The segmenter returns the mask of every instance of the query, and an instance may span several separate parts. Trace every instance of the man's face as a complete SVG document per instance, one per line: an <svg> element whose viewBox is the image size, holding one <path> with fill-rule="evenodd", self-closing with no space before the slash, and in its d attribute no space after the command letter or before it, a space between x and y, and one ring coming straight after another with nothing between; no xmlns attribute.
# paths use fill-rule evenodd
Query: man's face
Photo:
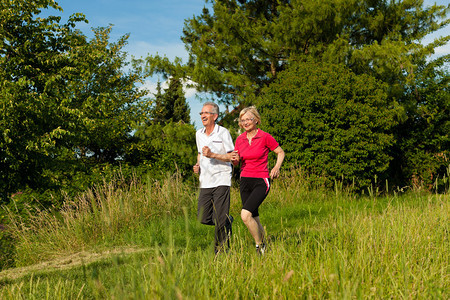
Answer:
<svg viewBox="0 0 450 300"><path fill-rule="evenodd" d="M201 119L204 126L206 127L215 123L216 118L217 120L218 115L213 113L213 107L210 105L205 105L207 106L203 106L203 107L200 114L201 114Z"/></svg>

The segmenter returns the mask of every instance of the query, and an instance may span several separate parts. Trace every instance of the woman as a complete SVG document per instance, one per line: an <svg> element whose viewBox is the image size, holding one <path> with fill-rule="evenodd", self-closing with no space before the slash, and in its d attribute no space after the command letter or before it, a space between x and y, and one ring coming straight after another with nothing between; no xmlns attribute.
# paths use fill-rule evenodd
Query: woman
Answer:
<svg viewBox="0 0 450 300"><path fill-rule="evenodd" d="M241 217L244 223L255 240L257 253L263 255L266 247L264 240L264 229L260 222L258 209L268 194L270 189L270 183L269 179L277 178L280 173L280 168L285 157L285 153L274 138L269 134L258 128L261 123L260 115L254 105L241 110L239 118L239 126L245 130L236 140L235 149L231 155L231 160L235 166L241 161L240 190L242 204ZM268 164L268 153L273 150L277 155L276 165L272 169L269 175Z"/></svg>

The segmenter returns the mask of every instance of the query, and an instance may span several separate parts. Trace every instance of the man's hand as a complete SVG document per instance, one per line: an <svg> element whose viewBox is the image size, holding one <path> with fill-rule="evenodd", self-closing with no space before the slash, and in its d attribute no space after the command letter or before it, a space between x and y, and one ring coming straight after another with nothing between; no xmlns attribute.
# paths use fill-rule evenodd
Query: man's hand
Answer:
<svg viewBox="0 0 450 300"><path fill-rule="evenodd" d="M198 162L197 165L196 163L193 167L193 170L195 174L199 174L200 172L200 167Z"/></svg>
<svg viewBox="0 0 450 300"><path fill-rule="evenodd" d="M212 158L213 153L212 153L210 148L208 146L204 146L202 149L202 155L209 158Z"/></svg>

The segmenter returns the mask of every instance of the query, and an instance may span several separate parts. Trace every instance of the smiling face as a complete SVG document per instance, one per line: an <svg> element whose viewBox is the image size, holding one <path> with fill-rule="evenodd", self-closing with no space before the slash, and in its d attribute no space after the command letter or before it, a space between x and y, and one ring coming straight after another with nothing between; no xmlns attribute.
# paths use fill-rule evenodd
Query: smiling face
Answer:
<svg viewBox="0 0 450 300"><path fill-rule="evenodd" d="M247 112L240 117L240 125L245 131L250 132L257 129L256 127L257 123L257 119L252 112Z"/></svg>
<svg viewBox="0 0 450 300"><path fill-rule="evenodd" d="M213 112L213 106L209 105L205 105L202 109L200 114L201 116L202 124L206 127L208 127L214 125L216 120L218 117L218 115L214 113Z"/></svg>

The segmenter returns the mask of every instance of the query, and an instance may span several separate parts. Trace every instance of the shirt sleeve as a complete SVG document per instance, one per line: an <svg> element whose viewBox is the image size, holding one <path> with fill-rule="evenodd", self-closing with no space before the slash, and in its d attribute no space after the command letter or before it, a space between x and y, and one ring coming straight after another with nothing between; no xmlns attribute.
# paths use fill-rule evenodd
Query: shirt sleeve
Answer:
<svg viewBox="0 0 450 300"><path fill-rule="evenodd" d="M232 152L234 149L234 144L231 135L227 129L223 136L223 142L226 153Z"/></svg>
<svg viewBox="0 0 450 300"><path fill-rule="evenodd" d="M269 134L267 132L266 141L266 146L272 151L276 149L279 145L277 141Z"/></svg>

